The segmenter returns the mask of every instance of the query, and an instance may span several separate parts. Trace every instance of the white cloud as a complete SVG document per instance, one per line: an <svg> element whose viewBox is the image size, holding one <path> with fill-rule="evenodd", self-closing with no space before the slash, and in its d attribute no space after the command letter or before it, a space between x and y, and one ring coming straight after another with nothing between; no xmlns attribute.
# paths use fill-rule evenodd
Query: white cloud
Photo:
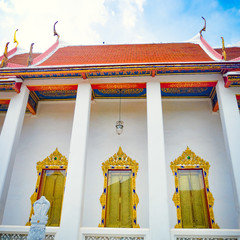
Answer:
<svg viewBox="0 0 240 240"><path fill-rule="evenodd" d="M7 13L13 12L12 11L10 7L9 7L7 3L3 0L1 0L0 3L0 13L1 11Z"/></svg>
<svg viewBox="0 0 240 240"><path fill-rule="evenodd" d="M50 0L43 0L39 1L33 0L11 0L10 4L6 4L3 0L0 1L3 13L0 18L3 18L5 27L0 25L0 46L2 50L3 48L1 43L3 38L3 33L9 38L14 32L17 27L18 29L17 38L21 45L28 50L32 42L35 42L34 50L43 51L50 47L56 38L53 37L53 23L58 20L59 22L56 27L61 39L77 44L89 43L90 44L95 42L99 37L97 32L92 27L93 24L102 25L105 23L107 16L104 4L104 0L90 0L86 1L82 0L66 1ZM7 21L6 22L6 17L13 20ZM10 12L14 14L9 15Z"/></svg>
<svg viewBox="0 0 240 240"><path fill-rule="evenodd" d="M224 10L218 0L192 0L192 1L180 0L73 0L0 0L0 56L3 52L6 41L11 41L9 48L14 47L13 40L14 31L18 28L17 39L24 48L28 51L31 43L34 42L34 52L43 51L49 47L57 40L53 35L53 24L58 20L56 27L57 31L60 35L60 39L73 44L101 44L104 40L107 44L130 43L143 43L184 41L193 37L203 26L202 15L207 19L207 30L203 35L212 46L221 45L221 35L225 38L226 44L238 42L240 38L240 32L237 30L240 28L239 9L237 6L233 9Z"/></svg>

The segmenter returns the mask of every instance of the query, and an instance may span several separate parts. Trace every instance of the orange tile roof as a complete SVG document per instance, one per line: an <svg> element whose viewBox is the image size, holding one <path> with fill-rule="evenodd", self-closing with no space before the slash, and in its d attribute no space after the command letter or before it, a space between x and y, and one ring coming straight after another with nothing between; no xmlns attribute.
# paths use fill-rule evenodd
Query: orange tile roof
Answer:
<svg viewBox="0 0 240 240"><path fill-rule="evenodd" d="M228 47L230 48L225 48L226 53L227 57L227 59L228 61L240 57L240 47ZM222 48L218 48L216 49L215 49L218 53L222 54Z"/></svg>
<svg viewBox="0 0 240 240"><path fill-rule="evenodd" d="M165 44L143 44L121 45L109 45L87 46L69 46L60 48L49 58L39 66L68 65L107 64L136 63L148 63L171 62L190 62L213 61L198 44L186 43L167 43Z"/></svg>
<svg viewBox="0 0 240 240"><path fill-rule="evenodd" d="M27 66L27 62L29 54L30 53L23 53L25 54L20 54L16 55L11 58L10 58L8 62L13 64L24 65L22 66ZM35 53L33 54L32 55L33 59L40 55L40 53Z"/></svg>

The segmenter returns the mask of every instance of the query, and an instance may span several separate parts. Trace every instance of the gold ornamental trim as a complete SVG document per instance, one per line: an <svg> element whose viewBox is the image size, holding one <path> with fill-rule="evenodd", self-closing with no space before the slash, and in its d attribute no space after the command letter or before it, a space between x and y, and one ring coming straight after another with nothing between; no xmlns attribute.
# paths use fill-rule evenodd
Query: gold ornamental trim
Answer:
<svg viewBox="0 0 240 240"><path fill-rule="evenodd" d="M181 156L180 156L172 162L170 163L170 167L175 177L175 191L172 199L176 207L177 213L177 223L174 228L182 228L181 204L180 197L179 188L178 169L194 169L198 170L202 169L205 185L206 191L207 201L209 212L210 222L211 228L219 228L218 224L215 222L213 208L214 202L214 198L211 192L210 193L208 177L210 165L209 162L206 161L198 156L187 147L185 151L183 152Z"/></svg>
<svg viewBox="0 0 240 240"><path fill-rule="evenodd" d="M121 147L120 146L118 152L114 154L114 155L104 162L102 164L102 168L104 179L104 189L102 194L100 197L100 201L102 208L102 213L101 222L98 227L105 227L106 218L106 214L107 192L107 188L108 170L114 170L112 169L122 170L124 169L132 171L131 175L132 197L132 201L131 206L133 219L132 217L132 224L133 228L137 228L141 227L137 223L137 206L139 202L139 200L138 196L136 192L136 178L138 170L138 163L123 152Z"/></svg>
<svg viewBox="0 0 240 240"><path fill-rule="evenodd" d="M35 201L36 201L38 196L41 179L43 169L44 170L52 169L57 170L65 170L67 173L68 162L67 158L61 154L58 150L58 148L56 148L56 150L42 161L37 162L36 166L37 172L38 178L37 176L37 181L34 193L32 195L30 198L31 202L31 209L29 219L26 225L29 226L31 225L31 218L34 212L33 205Z"/></svg>

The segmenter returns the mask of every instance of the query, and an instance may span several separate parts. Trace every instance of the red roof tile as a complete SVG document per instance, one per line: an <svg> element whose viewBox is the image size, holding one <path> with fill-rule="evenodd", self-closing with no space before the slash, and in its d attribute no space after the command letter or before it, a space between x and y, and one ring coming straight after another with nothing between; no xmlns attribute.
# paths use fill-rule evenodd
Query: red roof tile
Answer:
<svg viewBox="0 0 240 240"><path fill-rule="evenodd" d="M68 65L107 64L136 63L147 63L170 62L190 62L213 61L198 44L186 43L167 43L165 44L144 44L122 45L110 45L88 46L71 46L60 48L48 59L39 66Z"/></svg>
<svg viewBox="0 0 240 240"><path fill-rule="evenodd" d="M10 58L8 62L14 64L20 65L27 66L27 62L29 54L30 53L23 53L25 54L20 54L16 55L11 58ZM36 54L32 54L33 59L40 55L39 53L34 53Z"/></svg>
<svg viewBox="0 0 240 240"><path fill-rule="evenodd" d="M232 60L236 58L240 57L240 47L231 47L229 48L225 48L226 53L227 57L228 62L230 60ZM216 49L215 49L218 53L222 54L222 48L218 48Z"/></svg>

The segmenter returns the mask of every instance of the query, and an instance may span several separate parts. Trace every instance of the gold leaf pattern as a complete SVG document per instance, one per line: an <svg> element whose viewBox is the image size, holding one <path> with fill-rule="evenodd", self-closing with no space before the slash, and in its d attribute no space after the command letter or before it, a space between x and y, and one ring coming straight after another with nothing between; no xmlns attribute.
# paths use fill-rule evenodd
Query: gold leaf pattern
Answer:
<svg viewBox="0 0 240 240"><path fill-rule="evenodd" d="M170 163L170 167L175 177L175 189L178 189L178 191L175 190L174 194L172 199L177 209L177 218L178 222L175 226L175 228L182 228L181 204L180 200L179 185L178 172L177 174L178 169L201 169L203 170L203 174L206 190L207 188L207 202L209 207L210 223L212 228L219 228L218 224L215 223L214 215L213 211L214 199L212 194L209 189L209 185L208 176L210 165L209 163L198 156L187 147L185 151L183 152L181 156L180 156L172 162Z"/></svg>
<svg viewBox="0 0 240 240"><path fill-rule="evenodd" d="M56 149L56 150L42 161L37 162L37 166L36 167L38 176L36 185L35 190L31 197L30 196L31 203L31 207L30 216L28 221L25 225L29 226L31 225L30 221L33 214L33 204L37 199L40 184L42 172L43 169L55 169L66 170L67 173L68 161L65 156L64 156L59 152L57 148Z"/></svg>
<svg viewBox="0 0 240 240"><path fill-rule="evenodd" d="M138 163L134 160L133 160L129 157L123 152L121 147L120 146L118 152L114 154L114 155L104 162L102 164L102 168L104 179L104 190L100 198L100 202L102 207L102 213L101 222L98 227L104 227L106 219L106 206L107 200L106 196L107 182L107 178L108 170L111 169L123 169L132 170L131 180L132 184L132 189L136 189L136 178L138 170ZM132 224L133 228L139 228L139 224L137 224L137 213L136 213L138 202L139 204L139 199L137 193L132 191L132 207L131 205L133 219L132 220Z"/></svg>

